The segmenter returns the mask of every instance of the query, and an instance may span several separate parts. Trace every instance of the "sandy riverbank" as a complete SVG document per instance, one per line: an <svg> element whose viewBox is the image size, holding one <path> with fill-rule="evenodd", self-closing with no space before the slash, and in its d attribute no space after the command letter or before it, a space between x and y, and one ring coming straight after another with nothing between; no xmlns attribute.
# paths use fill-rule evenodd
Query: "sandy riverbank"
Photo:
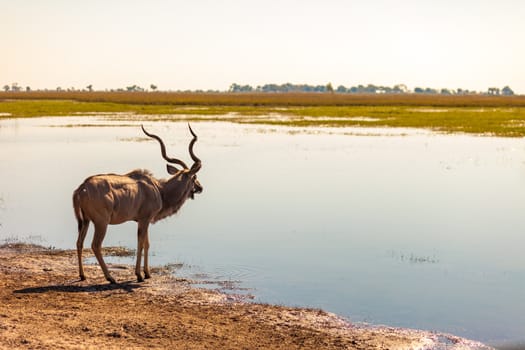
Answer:
<svg viewBox="0 0 525 350"><path fill-rule="evenodd" d="M87 281L80 282L77 276L76 253L72 251L60 251L22 244L0 246L0 348L63 349L87 348L120 349L160 348L167 349L416 349L462 348L479 348L481 345L450 336L445 337L428 332L380 327L367 327L352 324L335 315L319 310L286 307L243 302L216 292L194 288L187 280L174 278L166 269L154 269L152 278L143 283L136 283L133 268L129 266L113 266L112 274L121 284L110 285L105 281L98 265L86 265Z"/></svg>

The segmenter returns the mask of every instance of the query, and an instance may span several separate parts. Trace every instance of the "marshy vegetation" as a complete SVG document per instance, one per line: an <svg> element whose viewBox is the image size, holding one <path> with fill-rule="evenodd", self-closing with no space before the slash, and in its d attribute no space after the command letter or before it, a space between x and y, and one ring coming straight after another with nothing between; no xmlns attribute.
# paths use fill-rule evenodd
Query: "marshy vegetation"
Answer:
<svg viewBox="0 0 525 350"><path fill-rule="evenodd" d="M525 96L454 95L396 94L382 94L292 93L198 93L145 92L6 92L0 93L0 118L15 117L58 116L102 114L122 114L123 120L137 114L155 120L177 120L181 118L210 121L225 120L241 123L281 125L285 126L374 127L409 127L430 129L441 132L456 132L511 137L525 137Z"/></svg>

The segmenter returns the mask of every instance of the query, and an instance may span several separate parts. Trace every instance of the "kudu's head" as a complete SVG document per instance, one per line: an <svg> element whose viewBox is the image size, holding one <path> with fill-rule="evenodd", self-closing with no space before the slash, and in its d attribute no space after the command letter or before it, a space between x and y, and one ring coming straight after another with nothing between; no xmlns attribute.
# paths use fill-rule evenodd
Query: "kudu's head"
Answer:
<svg viewBox="0 0 525 350"><path fill-rule="evenodd" d="M201 160L193 153L193 146L197 140L197 136L192 130L190 125L188 123L189 130L193 137L189 145L189 152L191 157L194 162L190 169L182 160L168 157L166 154L166 148L164 143L160 137L156 135L148 133L143 126L141 126L144 133L148 136L158 141L160 145L162 157L170 164L167 164L167 170L169 174L174 176L170 179L170 183L176 187L175 193L185 194L189 198L194 199L194 194L203 192L203 187L197 179L196 173L201 169ZM180 170L171 164L175 164L183 167Z"/></svg>

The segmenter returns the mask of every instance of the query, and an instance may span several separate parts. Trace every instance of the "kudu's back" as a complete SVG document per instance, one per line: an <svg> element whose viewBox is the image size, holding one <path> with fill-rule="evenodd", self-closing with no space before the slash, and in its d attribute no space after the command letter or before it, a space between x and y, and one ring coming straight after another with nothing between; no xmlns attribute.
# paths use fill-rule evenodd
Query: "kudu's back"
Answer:
<svg viewBox="0 0 525 350"><path fill-rule="evenodd" d="M88 178L74 191L73 202L75 213L79 221L88 220L96 224L119 224L128 221L150 220L162 209L162 202L156 179L152 178L150 174L142 170L136 170L125 175L105 174L92 176Z"/></svg>

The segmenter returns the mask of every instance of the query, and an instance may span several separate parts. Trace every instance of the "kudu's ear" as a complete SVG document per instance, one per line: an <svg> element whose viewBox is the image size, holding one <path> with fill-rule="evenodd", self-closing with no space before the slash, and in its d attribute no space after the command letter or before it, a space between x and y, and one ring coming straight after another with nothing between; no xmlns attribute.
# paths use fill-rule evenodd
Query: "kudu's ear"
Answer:
<svg viewBox="0 0 525 350"><path fill-rule="evenodd" d="M177 174L175 173L179 172L179 170L173 166L169 164L167 164L167 170L170 175L172 175Z"/></svg>

